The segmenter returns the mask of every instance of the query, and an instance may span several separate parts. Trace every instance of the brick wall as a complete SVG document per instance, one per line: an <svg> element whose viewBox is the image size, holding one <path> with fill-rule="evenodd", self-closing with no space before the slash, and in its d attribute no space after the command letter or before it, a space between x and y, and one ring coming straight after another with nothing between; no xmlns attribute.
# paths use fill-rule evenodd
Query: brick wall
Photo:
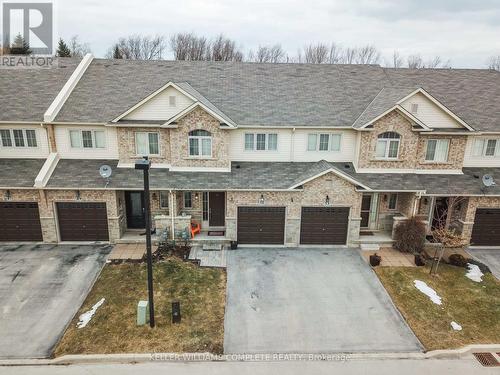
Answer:
<svg viewBox="0 0 500 375"><path fill-rule="evenodd" d="M134 163L138 158L136 151L135 132L159 132L159 147L160 155L149 158L154 163L158 163L169 164L171 160L170 153L170 129L131 127L118 127L117 131L119 158L121 163Z"/></svg>
<svg viewBox="0 0 500 375"><path fill-rule="evenodd" d="M360 145L358 165L359 168L414 169L461 169L463 163L467 139L466 136L436 136L419 132L413 131L411 123L402 115L395 110L375 122L371 131L367 132L362 132ZM376 158L376 146L379 135L385 132L391 132L393 131L400 134L400 146L397 160L380 160ZM427 141L429 138L436 139L450 139L448 159L447 163L437 163L425 161L425 157Z"/></svg>

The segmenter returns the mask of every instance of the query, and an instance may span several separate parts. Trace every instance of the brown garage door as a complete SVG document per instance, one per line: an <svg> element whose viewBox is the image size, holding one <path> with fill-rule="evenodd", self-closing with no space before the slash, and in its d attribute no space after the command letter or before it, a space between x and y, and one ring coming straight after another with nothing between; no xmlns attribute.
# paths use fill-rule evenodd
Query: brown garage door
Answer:
<svg viewBox="0 0 500 375"><path fill-rule="evenodd" d="M108 241L109 239L106 207L106 203L64 203L58 202L57 207L60 236L61 241Z"/></svg>
<svg viewBox="0 0 500 375"><path fill-rule="evenodd" d="M238 227L237 231L238 239L238 243L243 244L284 244L285 211L285 207L238 207Z"/></svg>
<svg viewBox="0 0 500 375"><path fill-rule="evenodd" d="M42 241L42 232L40 222L38 204L35 202L0 202L0 241Z"/></svg>
<svg viewBox="0 0 500 375"><path fill-rule="evenodd" d="M477 246L500 246L500 209L477 209L476 211L473 229L471 239L471 244Z"/></svg>
<svg viewBox="0 0 500 375"><path fill-rule="evenodd" d="M347 240L349 209L348 207L302 207L301 225L300 244L331 245L345 245Z"/></svg>

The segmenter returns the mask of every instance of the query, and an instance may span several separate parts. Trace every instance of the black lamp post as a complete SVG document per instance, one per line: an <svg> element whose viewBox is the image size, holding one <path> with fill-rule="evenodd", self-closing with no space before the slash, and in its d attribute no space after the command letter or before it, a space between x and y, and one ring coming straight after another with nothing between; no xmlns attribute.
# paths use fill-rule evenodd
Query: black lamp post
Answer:
<svg viewBox="0 0 500 375"><path fill-rule="evenodd" d="M150 325L151 329L155 326L154 315L153 286L153 279L151 241L151 229L150 202L149 177L150 161L146 155L143 159L136 161L134 169L143 170L144 178L144 202L145 216L146 238L147 261L148 281L148 295L149 303Z"/></svg>

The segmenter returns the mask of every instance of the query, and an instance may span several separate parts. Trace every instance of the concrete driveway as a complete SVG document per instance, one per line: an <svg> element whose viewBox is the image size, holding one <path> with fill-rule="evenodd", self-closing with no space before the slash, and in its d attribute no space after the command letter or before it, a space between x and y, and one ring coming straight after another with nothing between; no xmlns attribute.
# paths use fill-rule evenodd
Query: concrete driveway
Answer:
<svg viewBox="0 0 500 375"><path fill-rule="evenodd" d="M0 248L0 358L38 358L50 356L54 347L67 326L83 302L101 269L111 248L110 246L30 245L7 246L3 244Z"/></svg>
<svg viewBox="0 0 500 375"><path fill-rule="evenodd" d="M224 349L226 353L285 353L366 352L402 352L423 350L419 342L395 308L387 293L372 270L361 257L357 250L347 249L326 250L322 249L286 249L254 248L228 252L227 277L227 292Z"/></svg>
<svg viewBox="0 0 500 375"><path fill-rule="evenodd" d="M500 249L487 249L475 248L473 249L467 249L467 251L472 257L481 262L487 265L490 269L493 275L500 281Z"/></svg>

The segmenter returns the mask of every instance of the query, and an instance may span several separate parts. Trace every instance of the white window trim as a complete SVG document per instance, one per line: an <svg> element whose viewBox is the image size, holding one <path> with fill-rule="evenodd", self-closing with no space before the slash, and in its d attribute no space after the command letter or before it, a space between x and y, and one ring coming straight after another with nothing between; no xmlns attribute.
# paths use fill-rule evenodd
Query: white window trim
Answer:
<svg viewBox="0 0 500 375"><path fill-rule="evenodd" d="M167 209L169 208L170 192L168 191L159 191L159 203L160 209ZM162 200L162 193L167 193L167 197L165 202L163 198ZM166 203L166 207L164 204L162 203Z"/></svg>
<svg viewBox="0 0 500 375"><path fill-rule="evenodd" d="M0 129L9 131L11 143L13 145L9 146L4 146L2 140L0 135L0 148L4 148L11 149L9 148L26 149L36 149L40 148L40 145L38 133L37 129L27 128L10 128L6 129ZM14 130L21 130L23 135L23 141L24 145L22 146L16 146L15 141L14 134ZM26 131L31 130L35 132L36 146L28 146Z"/></svg>
<svg viewBox="0 0 500 375"><path fill-rule="evenodd" d="M107 149L107 147L106 130L100 129L70 129L72 128L68 129L68 133L69 145L71 149L94 150L102 150ZM83 131L89 131L91 132L92 140L92 147L83 147ZM72 131L76 131L80 133L80 143L78 147L73 146L71 143L71 133ZM104 147L96 147L96 141L95 132L102 132L104 135Z"/></svg>
<svg viewBox="0 0 500 375"><path fill-rule="evenodd" d="M476 158L486 158L490 159L495 158L499 158L500 156L500 138L494 138L482 137L480 138L475 138L472 143L471 152L471 157ZM486 155L487 145L487 144L489 140L495 140L496 142L495 152L494 155ZM474 155L475 148L475 144L478 140L483 142L481 153L480 155Z"/></svg>
<svg viewBox="0 0 500 375"><path fill-rule="evenodd" d="M384 141L386 144L385 149L385 153L383 157L375 155L375 159L380 160L388 160L392 161L400 159L399 158L401 143L401 138L377 138L376 143L375 153L376 153L376 149L379 141ZM391 141L396 141L398 142L397 155L394 157L389 157L389 152L390 148L389 146Z"/></svg>
<svg viewBox="0 0 500 375"><path fill-rule="evenodd" d="M136 131L134 134L134 139L136 156L138 157L147 156L160 156L161 154L161 136L159 132L149 131ZM153 133L158 135L158 153L154 154L150 153L146 154L142 154L138 153L137 146L137 134L141 134L142 133L148 134ZM149 135L148 137L148 150L149 152Z"/></svg>
<svg viewBox="0 0 500 375"><path fill-rule="evenodd" d="M254 133L250 132L246 132L245 134L244 132L243 143L243 148L244 152L278 152L279 148L279 134L276 132L271 132L267 133L259 132ZM257 137L258 133L260 135L265 135L265 149L261 150L262 149L257 149ZM276 135L276 149L269 149L269 135ZM247 133L249 135L253 135L253 148L251 149L247 149L246 146L246 137Z"/></svg>
<svg viewBox="0 0 500 375"><path fill-rule="evenodd" d="M183 208L188 209L192 209L193 207L193 195L191 191L184 191L183 194ZM188 192L191 196L190 202L191 204L190 206L186 206L186 201L185 196Z"/></svg>
<svg viewBox="0 0 500 375"><path fill-rule="evenodd" d="M342 144L343 134L338 132L314 132L310 133L307 133L306 146L306 151L309 152L313 152L330 153L334 152L335 153L340 153L342 150ZM323 135L328 135L328 150L321 150L319 149L320 143L320 136ZM331 141L333 135L337 135L340 136L340 145L339 150L332 150L332 139ZM309 150L309 136L311 135L316 135L316 143L315 150Z"/></svg>
<svg viewBox="0 0 500 375"><path fill-rule="evenodd" d="M398 201L399 197L397 193L390 193L388 198L387 207L388 211L396 211L397 209ZM392 196L396 196L395 207L393 208L390 207L391 198Z"/></svg>
<svg viewBox="0 0 500 375"><path fill-rule="evenodd" d="M446 163L448 162L451 143L450 139L445 139L431 138L426 140L426 146L424 155L424 159L425 163L434 163L441 164ZM437 160L435 159L436 155L436 151L434 154L434 159L428 160L427 158L427 154L429 141L436 141L436 150L437 148L437 144L440 142L446 141L448 145L447 147L447 151L445 160Z"/></svg>
<svg viewBox="0 0 500 375"><path fill-rule="evenodd" d="M198 159L212 159L213 157L213 139L212 135L208 136L194 136L188 135L188 139L187 143L188 149L188 156L189 158ZM193 139L198 139L198 147L199 155L191 155L190 152L191 148L190 147L190 140ZM202 155L202 143L203 139L209 139L210 141L210 155ZM199 130L204 130L202 129L196 129Z"/></svg>

